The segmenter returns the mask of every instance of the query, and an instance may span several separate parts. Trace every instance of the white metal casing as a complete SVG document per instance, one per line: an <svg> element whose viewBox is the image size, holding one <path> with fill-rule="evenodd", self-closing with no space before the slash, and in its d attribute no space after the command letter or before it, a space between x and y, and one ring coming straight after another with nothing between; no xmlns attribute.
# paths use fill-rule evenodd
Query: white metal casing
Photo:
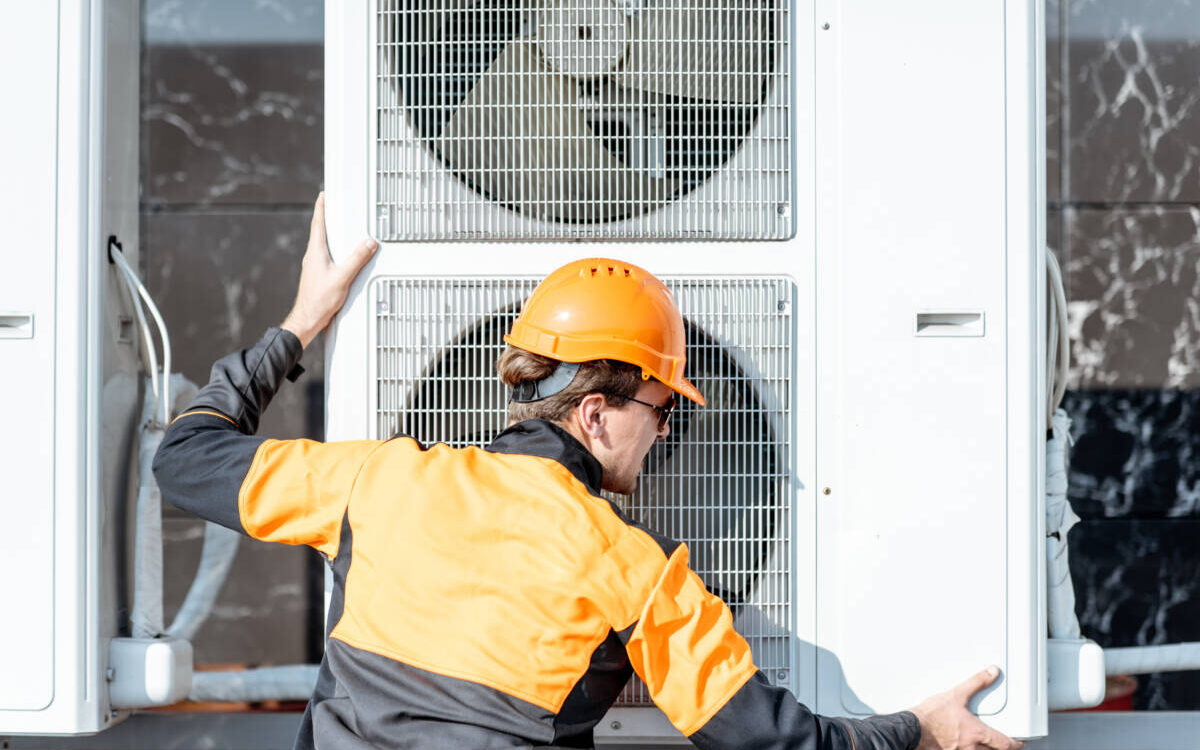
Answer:
<svg viewBox="0 0 1200 750"><path fill-rule="evenodd" d="M137 3L96 0L82 3L36 3L22 9L21 20L0 30L4 101L21 103L0 125L6 145L0 190L8 228L0 277L0 315L29 322L25 336L0 336L0 392L8 429L0 432L0 467L6 490L0 508L0 528L7 530L9 559L3 592L8 606L0 620L0 734L75 734L99 731L120 717L109 709L106 681L107 641L116 631L118 574L115 549L125 532L116 526L118 505L128 493L129 447L134 436L132 418L140 401L132 346L118 344L119 286L104 257L107 234L120 235L131 254L137 243Z"/></svg>
<svg viewBox="0 0 1200 750"><path fill-rule="evenodd" d="M790 82L794 238L778 242L386 243L355 287L329 338L326 433L331 440L368 437L372 430L372 283L386 277L494 278L541 275L578 256L611 256L639 264L662 276L790 276L797 301L791 397L795 399L792 518L794 671L787 679L800 700L824 714L850 715L901 710L994 662L1004 679L972 706L994 727L1017 737L1040 736L1046 732L1044 562L1041 558L1043 292L1041 8L1035 3L937 1L903 5L874 1L793 5ZM326 174L328 234L335 258L373 232L373 3L361 0L326 6ZM971 335L917 336L917 316L973 315ZM617 709L644 732L649 721L667 738L675 731L651 710ZM621 730L606 720L597 737L620 737Z"/></svg>

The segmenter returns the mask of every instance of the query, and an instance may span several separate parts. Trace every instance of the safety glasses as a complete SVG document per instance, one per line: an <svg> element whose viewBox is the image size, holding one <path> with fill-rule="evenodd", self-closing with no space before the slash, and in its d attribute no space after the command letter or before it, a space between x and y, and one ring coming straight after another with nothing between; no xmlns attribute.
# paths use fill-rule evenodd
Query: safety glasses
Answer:
<svg viewBox="0 0 1200 750"><path fill-rule="evenodd" d="M677 405L677 398L674 393L666 404L660 406L631 397L617 394L609 393L609 395L646 406L652 409L656 412L658 419L658 429L661 431L667 424L673 411Z"/></svg>

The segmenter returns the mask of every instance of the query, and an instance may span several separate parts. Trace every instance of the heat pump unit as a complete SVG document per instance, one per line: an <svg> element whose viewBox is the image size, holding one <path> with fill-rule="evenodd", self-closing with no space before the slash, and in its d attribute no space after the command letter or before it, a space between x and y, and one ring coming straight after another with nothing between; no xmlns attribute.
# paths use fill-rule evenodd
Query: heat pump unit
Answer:
<svg viewBox="0 0 1200 750"><path fill-rule="evenodd" d="M728 602L764 673L820 713L853 716L903 709L995 662L1004 678L971 705L990 725L1017 737L1046 733L1045 617L1041 529L1043 254L1042 32L1040 3L738 0L505 2L501 0L357 0L326 6L326 180L329 238L336 257L370 234L383 245L337 321L328 356L327 435L332 439L385 438L398 432L455 445L486 443L505 423L505 395L492 370L505 332L539 278L570 259L618 256L653 271L673 290L687 323L690 377L710 401L705 409L684 405L673 418L670 438L654 447L634 495L614 498L633 518L687 543L698 575ZM676 733L634 682L597 738L666 739Z"/></svg>
<svg viewBox="0 0 1200 750"><path fill-rule="evenodd" d="M142 405L135 333L119 275L107 258L107 236L118 236L131 260L136 262L137 220L138 3L137 2L27 3L0 31L0 96L8 105L0 129L4 142L0 205L4 206L6 234L0 254L0 396L5 426L0 432L0 474L5 480L0 512L7 559L0 616L0 733L69 734L97 732L121 717L109 705L109 643L128 614L126 510L136 472L136 420Z"/></svg>

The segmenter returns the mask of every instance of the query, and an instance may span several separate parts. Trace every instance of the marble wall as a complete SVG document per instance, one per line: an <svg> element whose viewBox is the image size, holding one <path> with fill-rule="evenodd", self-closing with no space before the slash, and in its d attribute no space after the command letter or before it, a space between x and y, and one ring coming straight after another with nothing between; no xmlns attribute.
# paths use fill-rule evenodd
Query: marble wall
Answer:
<svg viewBox="0 0 1200 750"><path fill-rule="evenodd" d="M1200 421L1200 0L1047 0L1048 237L1066 270L1073 336L1073 364L1066 406L1075 421L1070 496L1083 521L1070 536L1081 621L1087 634L1106 646L1200 640ZM174 337L178 370L203 383L212 360L255 339L263 327L280 322L291 301L311 205L322 179L322 0L145 0L142 84L142 259ZM319 561L305 551L246 542L216 612L197 640L197 661L208 663L285 663L313 658L320 650ZM322 357L319 343L305 357L308 375L279 394L261 429L272 436L320 436ZM199 524L182 514L168 510L168 612L179 604L199 551ZM1141 708L1200 710L1200 672L1144 677L1134 702Z"/></svg>
<svg viewBox="0 0 1200 750"><path fill-rule="evenodd" d="M241 0L145 0L143 14L141 134L141 231L143 268L172 334L176 368L198 384L207 382L210 363L229 351L253 343L266 327L280 323L290 307L306 242L312 202L323 185L323 0L248 3ZM242 540L234 570L210 619L196 638L196 660L203 664L282 664L319 659L322 646L322 563L314 551ZM323 415L323 351L319 340L303 356L307 373L295 384L286 384L265 415L260 433L276 437L320 437ZM199 556L203 524L172 508L164 513L167 618L181 603Z"/></svg>
<svg viewBox="0 0 1200 750"><path fill-rule="evenodd" d="M1072 334L1072 365L1065 407L1074 421L1069 496L1082 521L1069 536L1079 616L1085 633L1107 647L1200 640L1200 457L1200 3L1195 0L1047 0L1048 237L1065 268ZM1133 702L1137 708L1200 710L1200 672L1143 676Z"/></svg>

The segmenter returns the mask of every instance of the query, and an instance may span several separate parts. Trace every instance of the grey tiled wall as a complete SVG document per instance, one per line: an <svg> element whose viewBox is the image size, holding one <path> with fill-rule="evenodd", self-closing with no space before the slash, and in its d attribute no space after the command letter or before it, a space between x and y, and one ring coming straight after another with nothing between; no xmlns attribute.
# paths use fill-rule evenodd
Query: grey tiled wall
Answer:
<svg viewBox="0 0 1200 750"><path fill-rule="evenodd" d="M1072 563L1084 631L1106 646L1200 639L1200 349L1200 3L1196 0L1047 0L1048 239L1066 267L1074 343L1068 409L1075 421L1070 496L1083 521L1071 534ZM203 383L211 361L281 320L291 301L312 200L322 184L323 59L320 0L250 3L234 0L145 0L142 94L142 259L174 337L178 370ZM312 622L321 602L309 593L318 565L306 551L246 542L217 612L196 643L198 661L214 663L286 663L312 657L320 641ZM304 359L309 372L299 384L286 387L268 412L262 433L282 437L319 434L322 353L318 343ZM168 512L168 608L178 605L199 549L197 521ZM1144 677L1135 702L1143 708L1200 709L1200 673Z"/></svg>

